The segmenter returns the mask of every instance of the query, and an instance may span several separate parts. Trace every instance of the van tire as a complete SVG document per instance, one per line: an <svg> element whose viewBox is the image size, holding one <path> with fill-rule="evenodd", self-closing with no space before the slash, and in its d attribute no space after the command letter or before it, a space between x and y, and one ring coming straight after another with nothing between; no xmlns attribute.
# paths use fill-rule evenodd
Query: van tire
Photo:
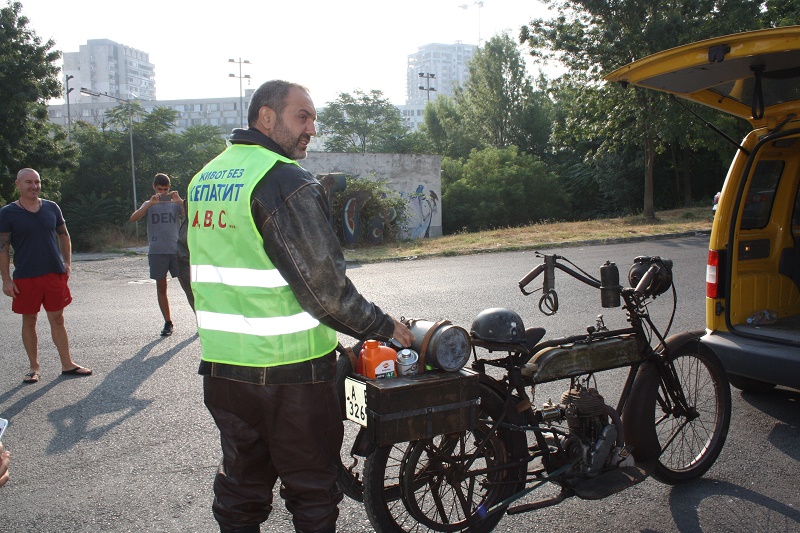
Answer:
<svg viewBox="0 0 800 533"><path fill-rule="evenodd" d="M733 374L728 374L728 378L731 385L744 392L757 393L766 393L773 389L777 385Z"/></svg>

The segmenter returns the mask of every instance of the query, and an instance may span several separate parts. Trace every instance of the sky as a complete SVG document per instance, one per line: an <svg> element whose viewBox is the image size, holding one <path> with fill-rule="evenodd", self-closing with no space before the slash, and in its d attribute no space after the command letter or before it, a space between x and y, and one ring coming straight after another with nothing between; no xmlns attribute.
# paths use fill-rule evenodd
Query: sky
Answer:
<svg viewBox="0 0 800 533"><path fill-rule="evenodd" d="M556 15L537 0L483 0L483 7L471 0L405 0L396 2L377 0L318 0L296 1L253 0L213 1L139 0L135 2L111 2L107 0L22 0L22 14L29 19L29 26L44 42L51 38L61 52L75 52L89 39L108 39L148 53L150 62L155 65L157 99L164 100L239 96L239 80L228 75L239 75L239 65L228 60L249 60L240 73L252 77L242 82L244 91L270 79L282 79L306 85L318 107L336 99L341 92L380 90L394 105L405 104L407 57L427 43L455 43L478 44L506 30L516 41L519 28L534 18L550 19ZM540 67L529 62L529 75L536 76Z"/></svg>

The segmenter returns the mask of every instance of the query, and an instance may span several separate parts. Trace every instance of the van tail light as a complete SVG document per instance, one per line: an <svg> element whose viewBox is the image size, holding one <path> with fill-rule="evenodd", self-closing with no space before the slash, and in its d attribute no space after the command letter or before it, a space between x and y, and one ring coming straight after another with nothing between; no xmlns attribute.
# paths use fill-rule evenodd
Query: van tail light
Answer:
<svg viewBox="0 0 800 533"><path fill-rule="evenodd" d="M720 297L719 284L720 275L719 274L719 253L715 250L709 250L706 274L706 297L714 299Z"/></svg>

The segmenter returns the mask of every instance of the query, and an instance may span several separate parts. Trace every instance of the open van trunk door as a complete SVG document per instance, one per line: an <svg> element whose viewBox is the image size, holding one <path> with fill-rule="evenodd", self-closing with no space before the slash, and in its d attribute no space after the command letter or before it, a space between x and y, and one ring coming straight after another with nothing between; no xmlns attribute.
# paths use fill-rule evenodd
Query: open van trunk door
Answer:
<svg viewBox="0 0 800 533"><path fill-rule="evenodd" d="M605 76L608 81L634 85L668 93L718 109L751 122L753 129L767 127L771 130L797 111L800 98L800 25L741 33L710 39L678 47L649 56L622 67Z"/></svg>

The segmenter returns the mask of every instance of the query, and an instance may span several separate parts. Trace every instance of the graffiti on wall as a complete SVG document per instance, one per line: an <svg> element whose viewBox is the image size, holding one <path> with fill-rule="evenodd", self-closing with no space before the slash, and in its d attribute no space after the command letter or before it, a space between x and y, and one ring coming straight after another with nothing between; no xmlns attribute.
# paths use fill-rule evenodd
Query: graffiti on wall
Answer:
<svg viewBox="0 0 800 533"><path fill-rule="evenodd" d="M430 237L430 227L434 216L438 211L438 196L435 191L429 190L426 196L424 184L419 184L414 192L410 193L401 193L402 197L406 198L409 206L407 233L403 237L410 238L426 238Z"/></svg>
<svg viewBox="0 0 800 533"><path fill-rule="evenodd" d="M367 231L365 239L374 244L380 244L383 240L385 229L396 221L397 214L393 209L375 216L366 221L362 221L361 213L369 197L368 193L360 190L346 193L342 215L343 240L349 244L357 243L363 231ZM413 192L401 192L400 196L408 203L406 227L400 233L401 238L429 238L431 223L438 210L439 198L436 192L430 189L426 195L424 185L420 183ZM329 222L334 225L333 216L339 216L333 213L333 194L346 192L346 174L338 173L318 174L316 177L323 187L325 191L330 214Z"/></svg>

